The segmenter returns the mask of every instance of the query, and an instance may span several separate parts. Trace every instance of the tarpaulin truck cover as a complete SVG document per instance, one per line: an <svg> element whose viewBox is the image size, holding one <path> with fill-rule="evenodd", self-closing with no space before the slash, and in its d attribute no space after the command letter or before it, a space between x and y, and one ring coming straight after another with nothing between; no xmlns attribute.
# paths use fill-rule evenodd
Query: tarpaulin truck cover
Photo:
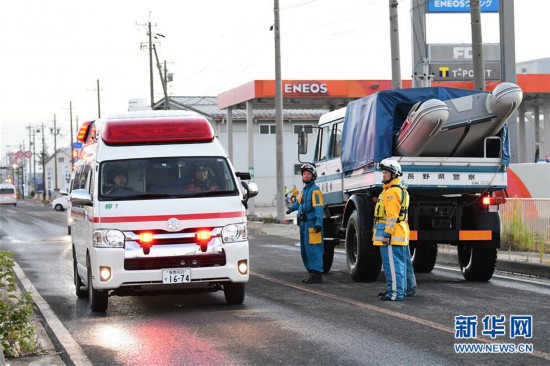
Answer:
<svg viewBox="0 0 550 366"><path fill-rule="evenodd" d="M348 171L354 170L382 160L393 155L394 141L412 106L418 102L424 102L430 99L438 99L442 101L488 92L463 89L440 87L432 87L428 88L418 88L381 91L370 96L348 103L345 117L345 121L342 133L341 158L343 170ZM510 151L507 124L505 124L500 133L503 143L502 159L504 164L508 165L510 158Z"/></svg>

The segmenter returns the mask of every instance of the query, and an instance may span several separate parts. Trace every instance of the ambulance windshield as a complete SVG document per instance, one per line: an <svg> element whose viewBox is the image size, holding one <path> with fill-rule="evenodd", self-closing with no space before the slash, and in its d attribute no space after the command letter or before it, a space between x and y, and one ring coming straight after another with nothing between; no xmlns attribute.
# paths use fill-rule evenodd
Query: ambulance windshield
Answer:
<svg viewBox="0 0 550 366"><path fill-rule="evenodd" d="M238 195L239 193L227 160L221 157L167 157L165 158L154 158L107 161L100 164L100 200L119 200L197 197Z"/></svg>

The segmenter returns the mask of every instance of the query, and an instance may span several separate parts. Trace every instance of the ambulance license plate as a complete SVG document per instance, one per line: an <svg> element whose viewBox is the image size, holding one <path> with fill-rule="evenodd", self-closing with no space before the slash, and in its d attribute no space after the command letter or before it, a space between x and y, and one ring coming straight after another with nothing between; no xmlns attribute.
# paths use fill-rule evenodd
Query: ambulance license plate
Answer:
<svg viewBox="0 0 550 366"><path fill-rule="evenodd" d="M181 269L168 269L162 270L163 284L187 283L191 282L191 272L190 268L185 268Z"/></svg>

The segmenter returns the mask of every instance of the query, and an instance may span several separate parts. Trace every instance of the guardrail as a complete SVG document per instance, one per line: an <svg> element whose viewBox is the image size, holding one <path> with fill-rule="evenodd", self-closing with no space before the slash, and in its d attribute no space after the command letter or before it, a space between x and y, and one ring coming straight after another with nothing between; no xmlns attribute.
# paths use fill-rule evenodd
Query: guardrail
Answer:
<svg viewBox="0 0 550 366"><path fill-rule="evenodd" d="M500 212L502 227L501 244L505 249L507 247L513 250L520 250L535 251L541 253L550 253L550 199L514 198L507 198L506 203L500 206Z"/></svg>

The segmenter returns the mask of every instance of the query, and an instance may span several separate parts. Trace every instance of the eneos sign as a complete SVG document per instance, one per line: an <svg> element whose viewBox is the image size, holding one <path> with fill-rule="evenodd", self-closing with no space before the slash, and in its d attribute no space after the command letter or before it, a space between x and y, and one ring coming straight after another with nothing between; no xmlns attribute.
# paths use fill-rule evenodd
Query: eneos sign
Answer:
<svg viewBox="0 0 550 366"><path fill-rule="evenodd" d="M283 84L283 94L305 95L318 94L324 94L328 93L327 84L323 83L309 82L310 83L304 82L298 82L296 83L287 83Z"/></svg>

